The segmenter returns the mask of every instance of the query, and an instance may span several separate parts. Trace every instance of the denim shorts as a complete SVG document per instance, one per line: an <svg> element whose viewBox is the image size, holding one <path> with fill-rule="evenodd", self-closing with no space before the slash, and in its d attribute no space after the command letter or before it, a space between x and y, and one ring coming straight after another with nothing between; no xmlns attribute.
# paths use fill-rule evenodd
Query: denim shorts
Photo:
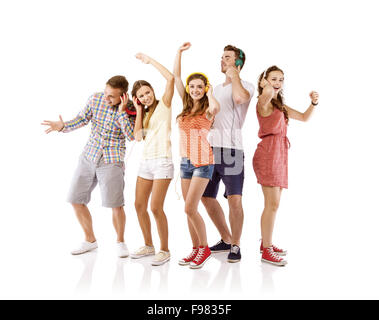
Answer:
<svg viewBox="0 0 379 320"><path fill-rule="evenodd" d="M226 198L231 195L242 195L244 180L244 155L243 150L232 149L224 148L218 148L214 147L213 151L215 162L215 166L212 178L208 184L204 192L203 197L216 198L218 193L220 183L221 179L225 186L224 198Z"/></svg>
<svg viewBox="0 0 379 320"><path fill-rule="evenodd" d="M192 164L188 158L183 157L181 160L180 169L180 174L182 179L190 179L193 177L199 177L209 179L211 179L213 174L214 169L214 165L213 164L197 167L196 167Z"/></svg>

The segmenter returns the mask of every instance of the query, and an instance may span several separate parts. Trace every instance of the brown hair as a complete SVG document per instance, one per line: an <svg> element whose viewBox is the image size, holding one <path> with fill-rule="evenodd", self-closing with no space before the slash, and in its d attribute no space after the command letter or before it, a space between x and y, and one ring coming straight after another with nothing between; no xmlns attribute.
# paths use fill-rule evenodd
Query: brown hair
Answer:
<svg viewBox="0 0 379 320"><path fill-rule="evenodd" d="M191 117L204 114L208 107L209 107L209 102L208 97L205 93L204 95L200 100L200 108L193 113L191 113L192 110L194 106L194 101L186 90L184 93L183 100L183 108L182 112L178 115L176 119L186 116L191 116ZM204 86L206 86L208 81L204 75L198 73L194 73L187 79L186 86L189 85L190 82L195 79L200 79L204 82Z"/></svg>
<svg viewBox="0 0 379 320"><path fill-rule="evenodd" d="M131 94L133 98L134 97L137 97L137 92L140 88L144 86L148 86L154 92L154 91L150 83L144 80L139 80L134 83ZM159 101L157 101L154 94L154 102L150 108L149 106L149 111L147 115L146 123L146 127L148 127L151 117L155 110L157 106ZM145 115L145 111L143 108L143 123L146 113Z"/></svg>
<svg viewBox="0 0 379 320"><path fill-rule="evenodd" d="M108 85L116 89L121 89L125 94L128 90L128 88L129 84L125 77L120 75L118 75L109 79L106 83L106 85Z"/></svg>
<svg viewBox="0 0 379 320"><path fill-rule="evenodd" d="M245 63L246 57L244 52L240 49L232 45L227 45L226 47L225 45L224 51L233 51L235 54L236 60L239 59L241 59L243 63L241 67L241 69L242 69Z"/></svg>
<svg viewBox="0 0 379 320"><path fill-rule="evenodd" d="M284 104L284 96L281 89L276 99L271 99L271 103L275 109L276 108L282 112L284 113L285 118L288 124L289 119L288 112ZM278 71L282 73L284 76L284 72L281 69L274 65L265 70L260 76L258 80L258 94L259 92L258 99L261 94L262 94L263 90L263 89L260 85L261 82L263 78L267 79L270 73L274 71Z"/></svg>

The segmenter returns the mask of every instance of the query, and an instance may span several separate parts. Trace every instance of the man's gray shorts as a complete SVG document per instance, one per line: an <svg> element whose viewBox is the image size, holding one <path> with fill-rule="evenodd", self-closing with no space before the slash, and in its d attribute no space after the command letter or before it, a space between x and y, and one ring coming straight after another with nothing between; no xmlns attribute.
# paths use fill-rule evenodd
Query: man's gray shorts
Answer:
<svg viewBox="0 0 379 320"><path fill-rule="evenodd" d="M124 206L124 197L123 193L124 189L124 162L105 164L102 156L97 163L90 161L82 154L79 159L79 163L74 175L68 197L67 201L71 203L80 204L86 204L90 203L91 193L99 181L102 201L102 206L110 208L115 208Z"/></svg>

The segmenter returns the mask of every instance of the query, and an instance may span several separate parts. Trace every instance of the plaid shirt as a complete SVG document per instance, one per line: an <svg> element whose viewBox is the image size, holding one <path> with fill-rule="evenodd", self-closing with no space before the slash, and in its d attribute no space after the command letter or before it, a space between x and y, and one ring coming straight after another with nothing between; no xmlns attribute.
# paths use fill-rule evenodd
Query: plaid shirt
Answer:
<svg viewBox="0 0 379 320"><path fill-rule="evenodd" d="M94 93L89 99L84 109L72 120L65 122L63 132L69 132L87 125L91 120L92 124L91 129L91 134L85 148L85 156L91 161L97 163L103 154L105 163L113 163L123 161L125 156L125 138L129 141L134 140L133 129L134 131L134 119L130 118L126 112L118 113L118 106L108 106L105 100L104 93Z"/></svg>

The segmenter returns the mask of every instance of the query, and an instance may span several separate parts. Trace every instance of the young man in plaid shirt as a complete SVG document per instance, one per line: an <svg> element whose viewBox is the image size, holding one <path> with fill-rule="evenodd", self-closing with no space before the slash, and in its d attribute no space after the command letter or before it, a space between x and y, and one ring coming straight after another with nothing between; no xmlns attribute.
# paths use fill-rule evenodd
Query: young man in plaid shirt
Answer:
<svg viewBox="0 0 379 320"><path fill-rule="evenodd" d="M123 189L124 191L124 170L125 140L133 141L134 118L130 117L126 111L128 99L128 82L124 76L115 76L107 81L104 92L93 94L89 99L84 109L72 120L64 122L61 116L59 121L45 121L41 124L49 126L45 133L53 131L70 132L86 125L91 121L91 134L83 152L79 159L79 163L74 176L68 198L73 207L85 234L85 241L72 254L81 254L96 249L97 244L92 225L92 218L87 206L90 200L91 194L98 181L100 187L103 207L112 208L113 216L113 222L117 235L117 248L119 257L126 257L130 254L124 241L125 219Z"/></svg>

